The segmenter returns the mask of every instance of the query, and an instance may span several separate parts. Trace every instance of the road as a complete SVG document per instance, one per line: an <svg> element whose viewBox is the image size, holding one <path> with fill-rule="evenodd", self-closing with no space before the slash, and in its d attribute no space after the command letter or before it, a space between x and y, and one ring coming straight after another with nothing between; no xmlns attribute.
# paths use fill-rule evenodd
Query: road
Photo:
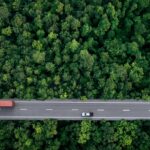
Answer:
<svg viewBox="0 0 150 150"><path fill-rule="evenodd" d="M14 108L0 108L0 120L40 120L47 119L68 120L81 120L85 118L80 116L82 112L94 112L94 116L89 118L92 120L103 120L101 119L110 120L118 120L122 119L129 120L149 120L150 118L150 102L136 101L105 101L91 100L83 102L83 101L76 100L64 101L60 100L40 101L21 101L17 100Z"/></svg>

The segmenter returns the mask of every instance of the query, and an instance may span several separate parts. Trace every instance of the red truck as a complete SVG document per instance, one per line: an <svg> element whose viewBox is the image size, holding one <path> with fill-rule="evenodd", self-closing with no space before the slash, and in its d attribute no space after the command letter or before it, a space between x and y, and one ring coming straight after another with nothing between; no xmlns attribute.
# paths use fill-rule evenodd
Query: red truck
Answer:
<svg viewBox="0 0 150 150"><path fill-rule="evenodd" d="M11 107L15 106L15 102L11 100L0 100L0 107Z"/></svg>

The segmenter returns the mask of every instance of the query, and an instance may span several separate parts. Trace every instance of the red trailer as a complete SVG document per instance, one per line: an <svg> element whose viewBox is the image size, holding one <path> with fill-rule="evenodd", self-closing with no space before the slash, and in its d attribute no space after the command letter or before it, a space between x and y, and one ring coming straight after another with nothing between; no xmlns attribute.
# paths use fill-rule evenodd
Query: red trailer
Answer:
<svg viewBox="0 0 150 150"><path fill-rule="evenodd" d="M11 107L15 106L15 102L11 100L0 100L0 107Z"/></svg>

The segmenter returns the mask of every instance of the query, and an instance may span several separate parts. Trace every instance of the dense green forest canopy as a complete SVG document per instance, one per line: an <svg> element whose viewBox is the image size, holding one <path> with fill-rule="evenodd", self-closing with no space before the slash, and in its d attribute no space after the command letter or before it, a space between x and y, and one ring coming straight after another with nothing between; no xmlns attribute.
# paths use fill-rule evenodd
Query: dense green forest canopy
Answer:
<svg viewBox="0 0 150 150"><path fill-rule="evenodd" d="M3 0L0 4L0 98L13 97L28 99L37 98L46 99L50 99L54 97L61 98L106 98L108 99L115 98L124 99L122 98L150 99L150 15L150 0L126 0L124 1L114 0L38 0L34 1L30 0L17 0L11 1L7 0Z"/></svg>
<svg viewBox="0 0 150 150"><path fill-rule="evenodd" d="M116 121L112 122L104 121L99 121L95 122L83 120L82 122L78 122L66 121L61 122L53 120L47 120L43 121L1 121L0 124L0 150L150 150L150 122L146 121L133 121L129 122L125 121Z"/></svg>
<svg viewBox="0 0 150 150"><path fill-rule="evenodd" d="M59 98L64 99L79 98L84 99L88 98L119 99L129 98L150 100L150 4L150 0L54 0L0 0L0 98L43 99ZM46 121L0 121L0 150L97 150L150 150L150 121L115 121L117 122L101 121L94 122L84 120L80 122L61 122L53 120Z"/></svg>

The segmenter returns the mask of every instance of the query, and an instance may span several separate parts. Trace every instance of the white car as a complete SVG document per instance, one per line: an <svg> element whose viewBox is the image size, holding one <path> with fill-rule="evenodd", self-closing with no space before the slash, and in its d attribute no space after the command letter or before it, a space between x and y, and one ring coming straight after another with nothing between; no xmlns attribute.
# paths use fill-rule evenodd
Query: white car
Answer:
<svg viewBox="0 0 150 150"><path fill-rule="evenodd" d="M81 115L83 117L92 117L93 116L93 112L82 112Z"/></svg>

